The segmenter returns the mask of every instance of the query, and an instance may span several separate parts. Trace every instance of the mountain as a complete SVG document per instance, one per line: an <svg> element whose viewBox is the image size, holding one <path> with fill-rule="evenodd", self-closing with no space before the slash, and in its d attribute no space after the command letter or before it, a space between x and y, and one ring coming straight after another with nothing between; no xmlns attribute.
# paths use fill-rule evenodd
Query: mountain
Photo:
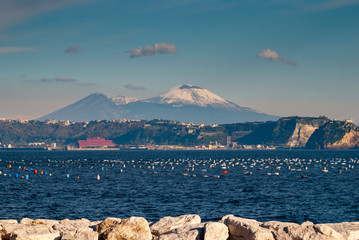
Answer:
<svg viewBox="0 0 359 240"><path fill-rule="evenodd" d="M134 97L130 97L119 95L118 96L111 98L112 102L113 102L117 105L123 105L133 102L140 100Z"/></svg>
<svg viewBox="0 0 359 240"><path fill-rule="evenodd" d="M163 119L197 123L214 124L241 122L262 121L277 120L279 117L262 113L246 107L242 107L226 100L211 92L199 86L184 84L186 85L179 85L156 97L137 101L121 106L125 118L130 119L144 119L148 120L155 119Z"/></svg>
<svg viewBox="0 0 359 240"><path fill-rule="evenodd" d="M152 98L141 100L131 97L125 97L120 95L111 99L100 93L93 94L71 105L42 117L38 120L51 119L61 120L80 121L104 120L124 118L134 120L143 120L162 119L203 124L219 124L239 122L266 121L275 120L279 119L279 117L262 113L246 107L242 107L226 100L211 92L199 86L185 84L174 87L164 93Z"/></svg>
<svg viewBox="0 0 359 240"><path fill-rule="evenodd" d="M101 93L94 93L68 106L44 116L38 119L39 120L51 119L60 120L68 120L76 122L81 122L95 120L104 120L119 119L121 118L121 114L120 110L116 104L110 99L105 95Z"/></svg>

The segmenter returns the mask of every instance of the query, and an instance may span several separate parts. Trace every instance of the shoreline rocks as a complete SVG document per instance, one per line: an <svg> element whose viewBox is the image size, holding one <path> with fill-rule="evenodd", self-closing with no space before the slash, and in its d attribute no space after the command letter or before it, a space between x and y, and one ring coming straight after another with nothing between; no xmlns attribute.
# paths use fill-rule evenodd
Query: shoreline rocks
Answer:
<svg viewBox="0 0 359 240"><path fill-rule="evenodd" d="M108 218L102 221L90 221L86 219L70 220L66 219L62 220L34 219L25 218L20 221L9 219L0 220L0 239L3 240L228 240L300 240L355 240L359 239L359 222L328 223L326 224L315 224L311 222L305 222L301 224L275 221L261 222L251 219L242 218L231 215L224 216L219 222L201 222L200 216L192 214L175 217L165 217L154 223L149 223L145 218L139 217L131 217L126 219L114 218Z"/></svg>

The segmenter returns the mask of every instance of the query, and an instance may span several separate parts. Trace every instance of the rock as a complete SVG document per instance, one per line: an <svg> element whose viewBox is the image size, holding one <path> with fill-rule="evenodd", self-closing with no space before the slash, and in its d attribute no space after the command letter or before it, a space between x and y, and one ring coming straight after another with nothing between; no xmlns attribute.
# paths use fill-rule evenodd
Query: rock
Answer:
<svg viewBox="0 0 359 240"><path fill-rule="evenodd" d="M76 231L72 232L65 232L61 233L61 240L98 240L99 236L99 234L95 231L89 228L79 228L81 229L76 229Z"/></svg>
<svg viewBox="0 0 359 240"><path fill-rule="evenodd" d="M93 240L97 240L98 238L98 234L96 230L95 231L96 226L100 223L99 221L95 222L90 222L88 219L71 220L66 219L61 221L57 224L53 225L53 229L59 231L61 236L61 240L74 240L78 239L87 240L85 239Z"/></svg>
<svg viewBox="0 0 359 240"><path fill-rule="evenodd" d="M208 222L210 223L206 223L204 227L204 240L227 240L229 236L229 232L228 228L225 224L216 222Z"/></svg>
<svg viewBox="0 0 359 240"><path fill-rule="evenodd" d="M20 224L24 224L28 225L33 224L31 223L35 220L28 218L23 218L20 222Z"/></svg>
<svg viewBox="0 0 359 240"><path fill-rule="evenodd" d="M51 227L56 224L59 224L59 221L55 220L43 219L38 219L34 220L29 218L24 218L19 222L22 224L28 225L35 224L41 224L46 225Z"/></svg>
<svg viewBox="0 0 359 240"><path fill-rule="evenodd" d="M174 217L166 217L162 218L151 226L151 233L157 236L169 232L174 229L188 225L198 224L201 223L201 219L199 215L180 215L182 216Z"/></svg>
<svg viewBox="0 0 359 240"><path fill-rule="evenodd" d="M279 223L276 225L272 223L269 229L272 229L272 232L276 240L294 240L298 239L305 240L344 240L343 236L328 226L324 224L318 224L314 225L313 223L309 222L305 222L300 225L293 223ZM263 227L267 227L271 224L266 223L262 224Z"/></svg>
<svg viewBox="0 0 359 240"><path fill-rule="evenodd" d="M355 240L359 239L359 222L345 222L341 223L333 223L325 224L330 227L343 236L345 239L350 240Z"/></svg>
<svg viewBox="0 0 359 240"><path fill-rule="evenodd" d="M114 225L104 232L101 237L105 240L152 240L152 236L150 228L148 223L147 220L141 217L130 217L129 219L125 219L121 220L121 223L117 225Z"/></svg>
<svg viewBox="0 0 359 240"><path fill-rule="evenodd" d="M278 240L292 240L292 237L288 234L287 229L288 226L299 227L300 225L295 223L291 223L275 221L268 221L270 222L265 222L260 225L262 227L266 228L270 230L274 236L275 239Z"/></svg>
<svg viewBox="0 0 359 240"><path fill-rule="evenodd" d="M240 239L253 240L275 240L273 235L271 231L268 229L260 227L261 222L259 222L255 220L247 219L236 217L232 215L227 215L222 218L221 222L222 222L228 227L230 236L229 239L234 240Z"/></svg>
<svg viewBox="0 0 359 240"><path fill-rule="evenodd" d="M339 233L332 228L325 224L316 224L315 226L314 224L314 229L318 232L324 235L325 236L333 238L331 239L343 240L345 239L342 234ZM358 239L359 236L355 238L356 239Z"/></svg>
<svg viewBox="0 0 359 240"><path fill-rule="evenodd" d="M111 228L114 228L115 226L120 224L122 220L119 218L108 218L106 219L96 226L97 231L100 237L99 238L100 240L103 239L102 235Z"/></svg>
<svg viewBox="0 0 359 240"><path fill-rule="evenodd" d="M0 219L0 225L5 224L16 224L19 222L17 220L11 219Z"/></svg>
<svg viewBox="0 0 359 240"><path fill-rule="evenodd" d="M204 233L204 223L201 223L192 225L187 225L171 230L172 231L165 233L167 234L160 235L158 236L158 240L199 240L203 239Z"/></svg>
<svg viewBox="0 0 359 240"><path fill-rule="evenodd" d="M61 239L60 234L58 231L54 230L48 226L46 225L32 225L16 224L18 225L16 229L10 233L10 240L59 240Z"/></svg>

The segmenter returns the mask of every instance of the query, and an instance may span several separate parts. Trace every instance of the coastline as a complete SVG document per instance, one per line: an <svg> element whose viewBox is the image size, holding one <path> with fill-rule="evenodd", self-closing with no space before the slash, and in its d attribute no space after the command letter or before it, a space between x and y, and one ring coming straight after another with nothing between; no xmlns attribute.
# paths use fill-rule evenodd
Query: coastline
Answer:
<svg viewBox="0 0 359 240"><path fill-rule="evenodd" d="M176 217L164 217L156 222L148 222L144 217L132 217L125 219L111 217L101 221L90 221L86 219L71 220L67 219L62 220L34 219L25 218L20 221L9 219L0 219L0 239L23 240L112 240L118 239L131 240L171 240L175 239L192 240L237 240L241 239L250 240L295 240L299 239L346 240L350 240L359 239L359 222L326 223L316 224L308 221L301 224L275 221L261 222L252 219L248 219L227 215L217 222L201 222L200 216L192 214L193 215L183 215Z"/></svg>

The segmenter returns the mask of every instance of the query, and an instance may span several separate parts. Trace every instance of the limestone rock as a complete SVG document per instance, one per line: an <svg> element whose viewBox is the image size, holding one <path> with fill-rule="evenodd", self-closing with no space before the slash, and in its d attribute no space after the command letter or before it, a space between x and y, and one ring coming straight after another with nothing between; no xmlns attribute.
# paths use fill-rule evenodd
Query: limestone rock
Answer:
<svg viewBox="0 0 359 240"><path fill-rule="evenodd" d="M225 224L216 222L208 222L210 223L206 223L204 227L204 240L227 240L229 236L229 232L228 228Z"/></svg>
<svg viewBox="0 0 359 240"><path fill-rule="evenodd" d="M333 223L325 224L335 230L337 232L341 234L345 239L350 240L355 240L359 239L359 222L345 222L341 223Z"/></svg>
<svg viewBox="0 0 359 240"><path fill-rule="evenodd" d="M20 224L24 224L28 225L33 224L31 223L35 220L28 218L23 218L20 222Z"/></svg>
<svg viewBox="0 0 359 240"><path fill-rule="evenodd" d="M265 222L260 225L262 227L269 229L272 233L275 239L278 240L292 240L293 238L288 234L287 229L288 226L297 227L301 226L300 225L295 223L282 222L276 221L268 221L270 222Z"/></svg>
<svg viewBox="0 0 359 240"><path fill-rule="evenodd" d="M105 231L101 237L106 240L152 240L152 235L147 220L141 217L130 217L129 219L125 219L121 220L121 223L112 227L111 227L106 231Z"/></svg>
<svg viewBox="0 0 359 240"><path fill-rule="evenodd" d="M30 225L18 224L17 228L13 230L10 234L10 240L60 240L60 233L46 225Z"/></svg>
<svg viewBox="0 0 359 240"><path fill-rule="evenodd" d="M344 240L343 236L328 226L324 224L318 224L314 225L313 223L309 222L305 222L300 225L293 223L266 222L260 226L267 228L271 230L276 240L294 240L298 239L305 240Z"/></svg>
<svg viewBox="0 0 359 240"><path fill-rule="evenodd" d="M332 228L325 224L316 224L315 226L314 224L314 229L318 232L327 237L329 237L333 239L341 240L345 240L344 239L343 235L339 233ZM357 239L359 238L354 238Z"/></svg>
<svg viewBox="0 0 359 240"><path fill-rule="evenodd" d="M166 217L162 218L151 226L151 233L157 236L169 232L174 229L185 226L190 225L197 224L201 223L201 219L199 215L180 215L182 216L174 217Z"/></svg>
<svg viewBox="0 0 359 240"><path fill-rule="evenodd" d="M96 230L95 232L96 225L100 224L98 223L100 222L90 222L88 219L71 220L66 219L61 221L57 224L53 225L53 229L59 231L61 236L61 240L74 240L78 239L85 240L87 239L92 240L97 240L98 238L98 234Z"/></svg>
<svg viewBox="0 0 359 240"><path fill-rule="evenodd" d="M63 232L61 235L61 240L98 240L98 233L89 228L79 228L81 229L76 229L76 231L72 232Z"/></svg>
<svg viewBox="0 0 359 240"><path fill-rule="evenodd" d="M268 229L260 227L261 223L255 220L247 219L236 217L232 215L227 215L222 218L221 222L228 226L230 237L229 239L238 240L236 239L257 240L275 240L273 235L271 231Z"/></svg>
<svg viewBox="0 0 359 240"><path fill-rule="evenodd" d="M187 225L174 229L169 232L165 234L161 235L158 236L158 240L199 240L203 239L204 231L204 223L198 223L200 224Z"/></svg>
<svg viewBox="0 0 359 240"><path fill-rule="evenodd" d="M59 221L55 220L43 219L38 219L34 220L29 218L24 218L19 222L22 224L28 225L35 224L41 224L46 225L51 227L56 224L59 224Z"/></svg>
<svg viewBox="0 0 359 240"><path fill-rule="evenodd" d="M107 231L111 230L110 229L115 227L115 226L120 224L122 220L119 218L108 218L106 219L96 226L97 231L100 237L99 240L103 239L102 235Z"/></svg>
<svg viewBox="0 0 359 240"><path fill-rule="evenodd" d="M3 224L16 224L19 222L17 220L13 219L0 219L0 225Z"/></svg>

